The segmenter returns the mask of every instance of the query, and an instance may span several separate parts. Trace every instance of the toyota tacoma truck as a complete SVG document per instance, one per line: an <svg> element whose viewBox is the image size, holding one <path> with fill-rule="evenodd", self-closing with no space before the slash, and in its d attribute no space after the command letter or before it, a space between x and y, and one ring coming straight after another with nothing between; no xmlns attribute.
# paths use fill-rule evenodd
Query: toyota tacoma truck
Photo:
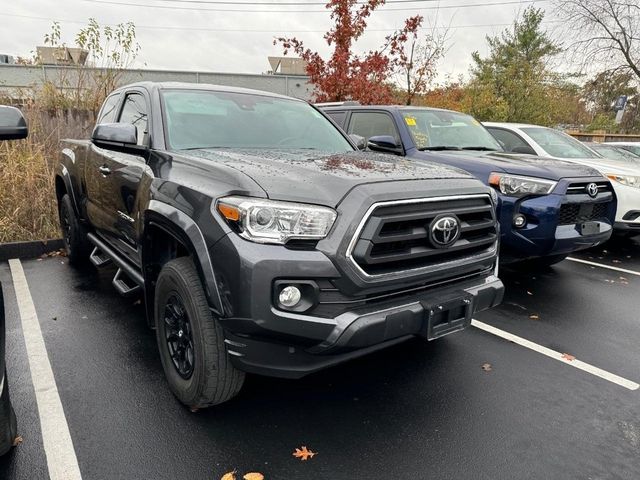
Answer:
<svg viewBox="0 0 640 480"><path fill-rule="evenodd" d="M607 241L612 234L617 202L611 182L595 169L582 165L507 152L501 143L471 116L450 110L410 106L361 106L346 102L341 105L327 105L322 108L348 133L364 137L370 150L398 155L417 162L435 162L463 169L494 189L499 197L497 210L501 234L500 263L522 263L536 267L545 267L561 261L574 251L589 248Z"/></svg>
<svg viewBox="0 0 640 480"><path fill-rule="evenodd" d="M148 325L155 330L161 361L171 390L182 403L194 409L218 404L237 395L247 372L293 379L416 336L431 340L469 326L472 314L500 303L504 287L496 275L499 234L492 191L461 170L432 165L419 165L386 155L358 151L355 144L326 115L304 101L268 93L236 88L172 83L140 83L118 89L105 100L90 140L64 140L55 179L61 224L71 264L89 260L96 266L115 263L113 285L122 295L144 295Z"/></svg>

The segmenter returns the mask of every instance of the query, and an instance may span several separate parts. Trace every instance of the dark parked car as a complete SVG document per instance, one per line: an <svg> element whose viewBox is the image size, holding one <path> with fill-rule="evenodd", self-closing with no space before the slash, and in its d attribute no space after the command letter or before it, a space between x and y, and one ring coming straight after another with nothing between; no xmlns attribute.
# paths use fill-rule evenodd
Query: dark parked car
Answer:
<svg viewBox="0 0 640 480"><path fill-rule="evenodd" d="M5 357L6 335L4 301L1 284L0 286L0 455L7 453L11 448L17 433L17 423L15 414L11 404ZM25 138L28 134L28 128L22 113L16 108L4 106L0 106L0 141L19 139Z"/></svg>
<svg viewBox="0 0 640 480"><path fill-rule="evenodd" d="M535 259L535 265L550 265L561 261L571 252L591 247L605 241L610 237L616 209L616 199L609 181L597 171L589 167L525 155L528 151L506 154L500 144L474 117L453 111L421 107L336 105L323 108L328 115L349 134L355 134L365 138L369 149L394 154L418 162L435 162L464 169L497 191L499 196L498 210L501 232L501 245L500 260L504 263Z"/></svg>
<svg viewBox="0 0 640 480"><path fill-rule="evenodd" d="M499 304L504 288L496 275L498 238L491 190L463 171L435 165L419 165L386 155L358 152L353 142L322 113L303 101L264 92L207 85L142 83L118 89L105 100L91 140L65 140L56 174L56 188L67 251L72 264L89 258L97 267L112 261L118 268L112 283L122 295L144 294L149 327L155 328L160 356L170 388L181 402L192 407L205 407L228 400L239 392L246 372L296 378L416 336L433 339L468 326L473 312Z"/></svg>

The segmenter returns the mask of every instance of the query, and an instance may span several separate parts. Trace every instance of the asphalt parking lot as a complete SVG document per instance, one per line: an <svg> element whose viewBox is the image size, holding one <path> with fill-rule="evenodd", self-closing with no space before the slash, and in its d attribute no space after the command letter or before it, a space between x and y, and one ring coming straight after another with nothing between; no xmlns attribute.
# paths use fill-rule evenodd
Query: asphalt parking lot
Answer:
<svg viewBox="0 0 640 480"><path fill-rule="evenodd" d="M112 270L80 271L70 268L63 257L22 261L82 479L218 479L229 470L262 472L267 479L607 479L640 479L640 389L633 388L640 379L640 240L617 241L573 257L596 265L569 260L540 272L503 269L501 276L508 290L502 306L477 316L477 326L431 343L415 340L297 381L251 376L239 397L218 407L193 413L177 402L168 390L157 353L154 334L146 328L140 303L119 297L111 286ZM59 458L57 451L44 446L12 271L5 262L0 265L0 277L6 300L9 381L23 443L0 461L0 479L46 479ZM293 450L304 445L318 454L304 463L292 456Z"/></svg>

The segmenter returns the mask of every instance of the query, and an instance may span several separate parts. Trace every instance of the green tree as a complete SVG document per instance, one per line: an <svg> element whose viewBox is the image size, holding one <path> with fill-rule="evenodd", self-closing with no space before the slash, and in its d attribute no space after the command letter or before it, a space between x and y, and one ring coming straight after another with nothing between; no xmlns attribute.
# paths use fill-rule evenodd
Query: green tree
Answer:
<svg viewBox="0 0 640 480"><path fill-rule="evenodd" d="M497 120L548 124L553 121L549 112L549 86L562 80L548 68L549 61L562 50L541 27L544 16L543 10L528 7L510 29L505 29L499 36L487 37L489 55L483 59L477 51L472 54L471 80L468 86L469 93L477 97L469 102L470 113L483 120Z"/></svg>

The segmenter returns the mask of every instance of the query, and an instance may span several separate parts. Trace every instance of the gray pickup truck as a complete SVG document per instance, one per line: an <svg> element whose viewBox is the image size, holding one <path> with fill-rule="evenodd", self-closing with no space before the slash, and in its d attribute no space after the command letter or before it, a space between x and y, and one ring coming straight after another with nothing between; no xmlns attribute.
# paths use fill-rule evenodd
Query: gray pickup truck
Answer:
<svg viewBox="0 0 640 480"><path fill-rule="evenodd" d="M91 140L64 140L55 176L60 217L70 261L75 264L89 259L98 267L112 262L117 268L112 284L122 295L144 295L148 325L155 329L160 356L170 388L181 402L196 409L231 399L241 388L245 372L296 378L416 336L433 339L469 326L472 314L500 303L504 288L497 276L498 236L495 213L495 194L461 170L440 166L416 165L391 156L362 152L325 114L303 101L269 93L217 86L168 83L140 83L117 89L104 102Z"/></svg>

